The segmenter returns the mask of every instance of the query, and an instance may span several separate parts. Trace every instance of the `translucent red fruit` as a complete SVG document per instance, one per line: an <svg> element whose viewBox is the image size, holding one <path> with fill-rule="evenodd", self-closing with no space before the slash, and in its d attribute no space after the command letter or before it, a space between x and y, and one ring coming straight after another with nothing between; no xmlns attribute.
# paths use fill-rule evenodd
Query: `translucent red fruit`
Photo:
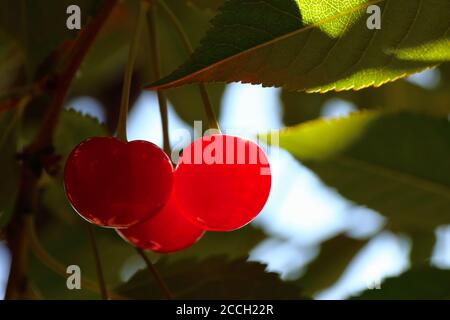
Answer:
<svg viewBox="0 0 450 320"><path fill-rule="evenodd" d="M169 200L161 211L147 220L130 228L117 230L118 234L124 239L133 245L142 249L155 251L156 252L166 253L178 251L186 248L192 245L199 240L205 231L193 224L181 214L174 197L170 197Z"/></svg>
<svg viewBox="0 0 450 320"><path fill-rule="evenodd" d="M212 135L196 140L183 151L174 174L174 193L183 212L191 221L206 230L221 231L229 231L237 229L245 225L255 218L263 208L269 196L271 185L271 176L269 163L266 155L262 149L252 141L229 135Z"/></svg>
<svg viewBox="0 0 450 320"><path fill-rule="evenodd" d="M148 218L159 211L165 204L171 192L173 172L173 168L169 158L159 147L147 141L137 140L126 143L111 137L94 137L86 140L78 145L69 156L65 166L64 181L65 190L70 202L75 210L84 218L90 222L100 226L120 228L132 226Z"/></svg>

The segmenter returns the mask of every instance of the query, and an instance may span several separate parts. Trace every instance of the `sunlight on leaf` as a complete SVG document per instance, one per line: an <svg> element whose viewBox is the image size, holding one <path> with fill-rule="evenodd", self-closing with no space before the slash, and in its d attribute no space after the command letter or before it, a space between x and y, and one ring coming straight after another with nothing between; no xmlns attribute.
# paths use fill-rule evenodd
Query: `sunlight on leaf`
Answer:
<svg viewBox="0 0 450 320"><path fill-rule="evenodd" d="M273 1L233 0L226 2L212 22L212 26L191 58L167 77L151 84L149 88L168 88L196 82L237 81L268 86L281 86L288 89L319 92L359 89L371 86L377 86L420 71L448 60L448 49L450 18L450 3L446 0L406 0L390 1L384 0L372 1L364 0L318 1ZM381 7L381 29L369 30L366 21L369 16L366 12L367 7L373 3Z"/></svg>

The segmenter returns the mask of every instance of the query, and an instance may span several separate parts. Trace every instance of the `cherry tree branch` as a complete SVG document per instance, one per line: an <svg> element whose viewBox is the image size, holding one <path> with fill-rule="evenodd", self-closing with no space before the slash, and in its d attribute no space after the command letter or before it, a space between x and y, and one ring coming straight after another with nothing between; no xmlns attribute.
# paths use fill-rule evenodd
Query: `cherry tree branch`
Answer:
<svg viewBox="0 0 450 320"><path fill-rule="evenodd" d="M29 236L26 230L25 220L37 210L37 185L42 169L42 164L38 161L34 161L41 152L49 149L52 143L54 133L62 107L73 79L84 58L116 4L118 0L105 0L99 12L80 32L72 47L70 58L67 65L61 72L57 72L50 82L55 84L55 87L49 86L47 88L51 98L41 126L33 141L25 150L21 168L21 177L19 193L16 202L14 215L6 230L6 236L12 259L5 298L10 299L20 298L26 293L29 286L26 270L29 242Z"/></svg>

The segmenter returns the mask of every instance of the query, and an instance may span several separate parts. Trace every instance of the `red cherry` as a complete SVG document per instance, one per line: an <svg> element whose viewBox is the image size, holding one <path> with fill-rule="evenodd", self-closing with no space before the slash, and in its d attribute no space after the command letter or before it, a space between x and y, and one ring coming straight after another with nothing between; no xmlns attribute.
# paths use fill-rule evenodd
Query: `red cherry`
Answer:
<svg viewBox="0 0 450 320"><path fill-rule="evenodd" d="M180 210L173 196L172 196L161 211L147 220L130 228L117 230L118 234L125 240L135 246L146 250L150 250L162 253L167 253L182 250L192 245L198 241L204 233L204 230L194 225L180 213Z"/></svg>
<svg viewBox="0 0 450 320"><path fill-rule="evenodd" d="M248 140L228 135L212 135L198 139L184 149L174 174L174 193L183 212L190 220L206 230L221 231L229 231L237 229L245 225L255 218L263 208L269 196L271 185L271 178L269 162L263 150L256 144Z"/></svg>
<svg viewBox="0 0 450 320"><path fill-rule="evenodd" d="M74 209L84 218L90 222L100 226L120 228L131 226L144 220L159 211L165 204L171 192L172 185L173 167L167 155L157 146L147 141L137 140L126 143L111 137L94 137L84 141L74 148L67 160L64 173L64 185L67 196Z"/></svg>

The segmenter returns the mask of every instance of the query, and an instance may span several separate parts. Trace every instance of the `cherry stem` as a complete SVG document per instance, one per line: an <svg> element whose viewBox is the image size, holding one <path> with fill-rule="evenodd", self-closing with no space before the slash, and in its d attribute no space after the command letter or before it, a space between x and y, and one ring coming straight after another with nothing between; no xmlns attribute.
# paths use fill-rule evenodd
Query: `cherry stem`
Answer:
<svg viewBox="0 0 450 320"><path fill-rule="evenodd" d="M156 268L147 256L144 251L138 248L135 249L145 262L147 266L147 268L151 274L155 279L162 293L165 297L168 300L172 300L174 297L164 280Z"/></svg>
<svg viewBox="0 0 450 320"><path fill-rule="evenodd" d="M33 217L30 215L26 215L25 222L27 233L29 237L29 242L30 248L34 255L46 266L57 274L65 278L67 277L66 267L60 262L51 255L43 246L39 240L37 236L36 231L34 225ZM86 288L94 292L99 293L98 287L97 283L83 276L81 279L81 284L82 288ZM109 296L115 299L125 299L125 298L113 292L107 291Z"/></svg>
<svg viewBox="0 0 450 320"><path fill-rule="evenodd" d="M103 300L108 300L108 296L102 266L97 244L94 232L92 225L88 224L87 223L87 227L90 240L93 253L95 261L97 276L101 295Z"/></svg>
<svg viewBox="0 0 450 320"><path fill-rule="evenodd" d="M121 140L126 142L127 138L126 125L129 106L130 91L134 67L139 47L139 41L140 41L145 18L149 5L146 1L140 1L139 11L138 15L138 19L135 28L129 49L128 58L127 64L125 70L122 91L121 104L118 123L117 132L117 137Z"/></svg>
<svg viewBox="0 0 450 320"><path fill-rule="evenodd" d="M193 47L178 18L164 1L159 1L155 0L155 3L161 7L166 15L172 23L180 37L187 53L190 55L194 52ZM203 83L199 83L198 86L201 97L203 104L205 113L207 117L208 123L208 128L220 131L220 127L209 97L206 87Z"/></svg>
<svg viewBox="0 0 450 320"><path fill-rule="evenodd" d="M148 15L148 25L151 51L153 72L156 79L159 79L161 74L160 67L160 59L158 47L158 42L156 29L155 16L155 8L154 6ZM157 90L157 95L160 113L162 126L163 138L163 148L166 154L170 156L170 143L168 123L168 117L167 100L162 90Z"/></svg>

